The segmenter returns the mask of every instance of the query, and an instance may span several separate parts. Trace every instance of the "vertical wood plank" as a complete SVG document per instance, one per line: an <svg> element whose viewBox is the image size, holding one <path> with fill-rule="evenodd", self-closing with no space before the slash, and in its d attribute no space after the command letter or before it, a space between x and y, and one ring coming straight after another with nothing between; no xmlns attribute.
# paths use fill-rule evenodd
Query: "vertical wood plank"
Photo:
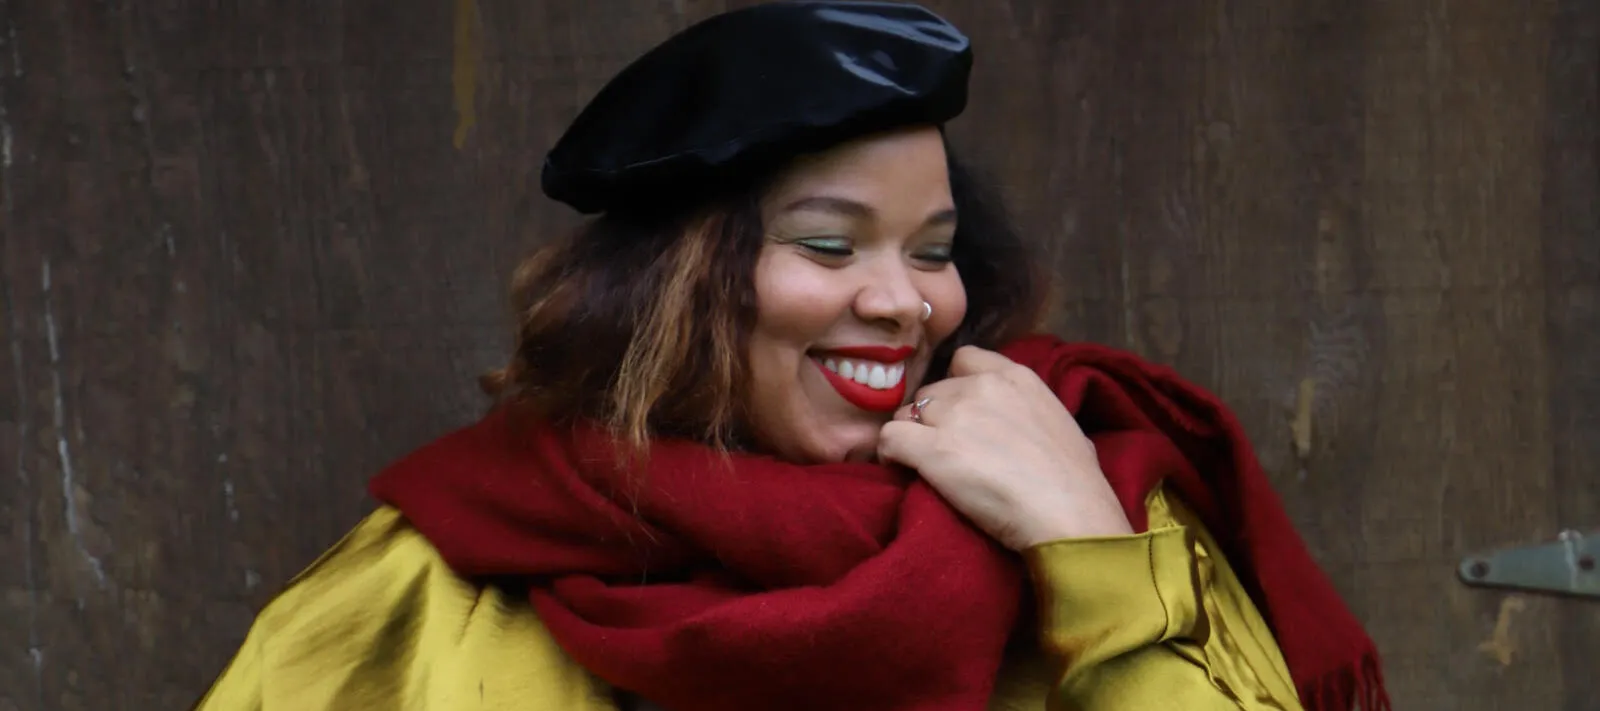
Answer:
<svg viewBox="0 0 1600 711"><path fill-rule="evenodd" d="M1545 255L1545 293L1549 339L1553 482L1557 504L1557 526L1579 530L1600 530L1600 442L1594 434L1600 430L1600 58L1600 3L1564 0L1552 18L1546 93L1551 104L1545 121L1543 218L1540 231ZM1600 652L1600 605L1568 603L1558 619L1562 668L1566 679L1563 710L1600 708L1600 684L1594 683L1594 661Z"/></svg>

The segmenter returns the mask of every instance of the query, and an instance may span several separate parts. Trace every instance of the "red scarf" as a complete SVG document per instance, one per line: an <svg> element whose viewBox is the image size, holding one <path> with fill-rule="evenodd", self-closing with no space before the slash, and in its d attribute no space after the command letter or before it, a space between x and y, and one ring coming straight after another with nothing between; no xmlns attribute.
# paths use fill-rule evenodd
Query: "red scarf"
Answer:
<svg viewBox="0 0 1600 711"><path fill-rule="evenodd" d="M610 441L599 430L542 428L495 411L480 422L427 445L374 478L371 493L400 510L460 575L479 579L510 576L525 582L542 621L573 660L604 680L669 708L722 711L757 709L985 710L1008 639L1019 621L1024 575L1017 559L970 526L921 480L898 469L862 464L799 465L737 453L726 460L701 445L659 440L642 472L619 475ZM1170 371L1119 351L1037 335L1012 344L1002 352L1042 376L1096 444L1104 470L1136 530L1146 528L1145 496L1163 482L1174 489L1212 531L1275 633L1303 702L1311 711L1347 711L1357 700L1369 711L1387 708L1375 648L1307 552L1263 473L1238 423L1220 402Z"/></svg>

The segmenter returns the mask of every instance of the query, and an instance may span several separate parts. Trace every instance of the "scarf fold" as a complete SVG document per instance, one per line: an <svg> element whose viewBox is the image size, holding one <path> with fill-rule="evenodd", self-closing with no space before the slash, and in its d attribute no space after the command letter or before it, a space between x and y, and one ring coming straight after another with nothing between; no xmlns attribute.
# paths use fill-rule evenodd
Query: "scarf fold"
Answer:
<svg viewBox="0 0 1600 711"><path fill-rule="evenodd" d="M525 421L501 409L404 457L371 481L371 494L401 511L458 574L474 579L513 578L525 583L540 619L572 660L609 683L671 708L723 711L749 708L980 711L987 707L1007 642L1023 616L1024 574L1019 561L965 521L924 482L902 469L865 464L794 465L764 456L716 453L698 444L658 439L640 472L623 472L609 436L593 426L555 428ZM1032 335L1001 350L1041 376L1095 442L1104 472L1137 531L1147 527L1146 496L1163 483L1175 490L1213 533L1273 631L1308 710L1388 709L1375 647L1305 549L1234 417L1218 400L1165 368L1113 349Z"/></svg>

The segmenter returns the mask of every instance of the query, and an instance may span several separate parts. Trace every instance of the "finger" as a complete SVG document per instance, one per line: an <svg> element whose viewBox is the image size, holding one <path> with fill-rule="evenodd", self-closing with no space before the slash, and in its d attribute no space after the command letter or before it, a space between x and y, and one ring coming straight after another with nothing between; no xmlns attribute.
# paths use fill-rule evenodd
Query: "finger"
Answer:
<svg viewBox="0 0 1600 711"><path fill-rule="evenodd" d="M891 421L909 421L914 404L920 400L920 396L914 396L911 401L898 407L892 416Z"/></svg>
<svg viewBox="0 0 1600 711"><path fill-rule="evenodd" d="M933 444L938 433L931 427L908 421L894 420L884 424L881 428L877 448L879 459L897 463L915 469L920 470L934 450Z"/></svg>
<svg viewBox="0 0 1600 711"><path fill-rule="evenodd" d="M936 407L935 402L946 407L940 408L948 410L948 405L957 402L964 383L958 379L953 381L947 379L919 388L907 402L895 411L893 420L911 421L911 412L916 403L926 401L922 409L922 422L929 425L929 412Z"/></svg>
<svg viewBox="0 0 1600 711"><path fill-rule="evenodd" d="M1015 362L1000 353L969 345L957 349L953 355L948 371L950 376L955 377L1005 370L1016 366Z"/></svg>
<svg viewBox="0 0 1600 711"><path fill-rule="evenodd" d="M913 419L913 414L918 413L920 420L920 424L928 425L928 412L932 405L934 398L918 393L911 401L897 409L892 417L892 421L896 421L917 423L918 419ZM919 403L921 405L919 414L918 407Z"/></svg>

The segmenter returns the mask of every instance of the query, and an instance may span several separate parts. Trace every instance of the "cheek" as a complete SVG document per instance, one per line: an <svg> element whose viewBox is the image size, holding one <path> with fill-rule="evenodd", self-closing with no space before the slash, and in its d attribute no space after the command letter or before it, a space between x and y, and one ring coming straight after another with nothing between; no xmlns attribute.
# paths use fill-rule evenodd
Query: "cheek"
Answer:
<svg viewBox="0 0 1600 711"><path fill-rule="evenodd" d="M770 446L782 443L774 441L775 437L790 429L787 423L793 419L792 408L793 387L799 355L785 340L773 337L758 326L749 342L747 355L749 367L749 385L743 396L747 419L745 423L756 440Z"/></svg>
<svg viewBox="0 0 1600 711"><path fill-rule="evenodd" d="M757 315L756 334L772 346L784 345L797 352L805 350L811 342L826 334L848 306L849 293L839 288L838 279L831 279L826 269L804 259L769 249L759 260L755 277Z"/></svg>
<svg viewBox="0 0 1600 711"><path fill-rule="evenodd" d="M745 397L750 433L761 446L789 459L806 459L806 448L801 445L803 425L811 419L802 394L798 374L807 366L805 351L830 328L837 314L829 311L829 293L825 283L806 273L805 265L786 264L784 258L765 255L758 261L755 277L756 321L748 343L747 359L751 381Z"/></svg>
<svg viewBox="0 0 1600 711"><path fill-rule="evenodd" d="M804 363L805 351L831 327L838 314L836 300L828 286L828 281L814 274L816 270L768 250L758 261L755 276L757 316L747 355L752 380L751 401L758 412L775 412L779 403L792 395L796 382L796 373Z"/></svg>

